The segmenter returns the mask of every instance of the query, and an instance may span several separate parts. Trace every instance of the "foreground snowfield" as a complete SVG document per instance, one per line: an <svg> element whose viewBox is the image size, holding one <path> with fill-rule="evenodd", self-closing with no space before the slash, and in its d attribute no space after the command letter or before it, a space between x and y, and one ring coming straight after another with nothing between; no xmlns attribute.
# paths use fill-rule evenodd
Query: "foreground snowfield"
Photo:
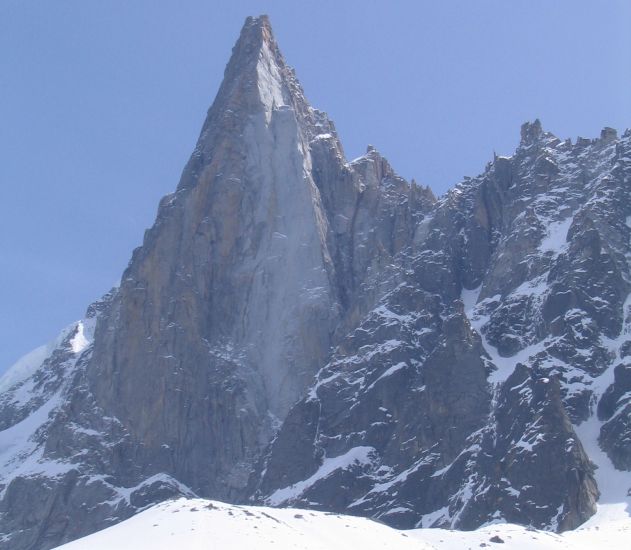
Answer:
<svg viewBox="0 0 631 550"><path fill-rule="evenodd" d="M354 548L365 550L389 549L398 550L465 550L469 548L492 547L515 550L581 550L605 548L609 550L631 548L631 523L629 519L604 521L599 525L592 525L561 535L505 524L492 525L473 532L450 531L439 529L422 529L399 531L368 519L306 510L231 505L200 499L180 499L157 505L117 525L60 547L59 550L260 550L348 550Z"/></svg>

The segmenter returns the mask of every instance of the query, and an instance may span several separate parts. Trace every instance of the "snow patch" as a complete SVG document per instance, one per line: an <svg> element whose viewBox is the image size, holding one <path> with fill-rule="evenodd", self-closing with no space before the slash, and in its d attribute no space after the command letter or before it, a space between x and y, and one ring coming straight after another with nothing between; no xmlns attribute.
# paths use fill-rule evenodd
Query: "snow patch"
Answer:
<svg viewBox="0 0 631 550"><path fill-rule="evenodd" d="M603 522L626 522L631 527L631 495L629 491L631 487L631 473L616 469L605 452L601 449L598 440L603 422L598 419L595 407L606 390L614 381L614 367L619 363L615 359L605 372L593 380L591 387L593 392L592 401L593 410L589 419L574 428L589 458L597 467L595 478L601 494L597 506L597 513L582 526L586 528L595 528ZM604 345L620 360L620 346L631 336L631 320L628 314L631 310L631 294L628 294L623 306L624 324L618 337L614 339L601 338Z"/></svg>
<svg viewBox="0 0 631 550"><path fill-rule="evenodd" d="M74 337L68 342L74 354L82 353L92 342L96 318L89 318L73 323L60 332L60 334L52 341L33 350L22 357L8 369L0 379L0 394L10 389L23 382L32 376L52 354L55 350L59 348L67 337L74 332Z"/></svg>
<svg viewBox="0 0 631 550"><path fill-rule="evenodd" d="M55 461L47 461L42 459L42 452L34 438L37 430L48 421L50 413L61 403L60 397L56 394L42 406L23 420L7 429L0 432L0 478L5 486L0 498L11 480L18 476L28 476L36 474L43 474L49 477L55 477L71 469L71 465Z"/></svg>
<svg viewBox="0 0 631 550"><path fill-rule="evenodd" d="M547 225L547 235L544 237L539 245L538 250L543 253L552 253L555 255L561 254L567 247L567 235L574 218L572 216L563 220L554 222L549 222Z"/></svg>
<svg viewBox="0 0 631 550"><path fill-rule="evenodd" d="M544 350L546 345L546 340L531 345L526 347L510 357L504 357L500 355L496 347L489 343L482 329L488 322L491 316L481 314L476 311L478 307L490 302L497 301L500 297L499 295L487 298L478 304L478 298L480 293L481 287L471 290L463 289L461 295L461 299L464 304L464 311L472 327L479 333L484 348L493 363L498 368L490 374L488 379L491 384L496 385L502 384L514 371L517 363L526 363L530 357Z"/></svg>
<svg viewBox="0 0 631 550"><path fill-rule="evenodd" d="M408 364L404 362L400 362L390 367L384 372L368 387L366 391L371 390L379 381L392 375L402 369L407 368Z"/></svg>
<svg viewBox="0 0 631 550"><path fill-rule="evenodd" d="M76 333L70 341L70 345L73 353L78 354L84 351L91 343L93 335L94 319L90 319L86 321L79 321L76 325Z"/></svg>
<svg viewBox="0 0 631 550"><path fill-rule="evenodd" d="M287 487L277 490L265 500L272 506L278 506L301 495L305 491L319 481L327 477L337 470L344 470L356 465L368 465L372 463L371 455L377 451L372 447L364 446L359 446L351 449L344 454L336 457L325 458L322 464L314 474L307 479Z"/></svg>

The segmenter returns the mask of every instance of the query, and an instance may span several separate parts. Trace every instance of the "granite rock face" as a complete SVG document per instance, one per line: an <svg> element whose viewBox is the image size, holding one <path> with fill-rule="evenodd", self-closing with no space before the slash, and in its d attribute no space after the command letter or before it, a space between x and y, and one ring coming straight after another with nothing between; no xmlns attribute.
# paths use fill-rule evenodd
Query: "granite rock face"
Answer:
<svg viewBox="0 0 631 550"><path fill-rule="evenodd" d="M373 148L355 163L347 164L334 127L324 114L310 107L294 75L277 48L267 18L247 19L226 70L225 77L176 192L161 201L156 221L133 256L119 286L102 303L92 306L91 336L73 353L63 341L31 378L8 383L0 418L7 441L11 430L26 429L19 421L39 422L26 449L17 444L5 454L10 467L2 477L0 509L3 540L12 548L46 548L99 529L148 505L179 494L203 494L230 501L243 500L251 468L280 423L325 362L345 323L352 325L364 312L362 283L371 273L380 272L412 237L414 224L435 202L430 190L407 184Z"/></svg>
<svg viewBox="0 0 631 550"><path fill-rule="evenodd" d="M280 54L266 17L247 19L196 146L175 193L161 200L156 221L134 253L120 284L50 345L27 356L0 381L0 549L43 550L111 525L152 504L180 495L309 507L368 515L399 527L444 526L467 529L500 519L555 530L573 529L593 514L599 494L592 463L575 428L584 422L599 423L601 446L617 469L631 469L631 405L627 358L631 353L631 196L631 134L605 129L599 139L562 142L535 122L522 126L522 142L513 157L495 157L480 177L466 179L438 201L429 189L404 181L372 146L357 160L348 163L331 120L309 105L294 74Z"/></svg>
<svg viewBox="0 0 631 550"><path fill-rule="evenodd" d="M605 421L600 432L600 443L606 450L613 464L619 469L631 471L631 366L627 363L619 363L614 370L614 381L607 389L598 405L598 416Z"/></svg>
<svg viewBox="0 0 631 550"><path fill-rule="evenodd" d="M594 418L597 403L601 424L600 444L616 468L629 470L629 383L625 358L629 353L629 299L631 136L628 131L621 140L608 128L599 139L563 143L536 123L523 125L521 144L513 157L496 157L480 177L466 180L438 201L432 212L417 224L412 244L398 254L390 275L391 287L359 325L342 340L304 398L291 411L253 480L256 499L273 505L299 504L371 515L399 527L434 526L470 529L495 519L561 530L574 528L593 514L599 494L593 467L573 426ZM299 424L318 427L301 449L287 449L288 439L294 446L305 441L291 436ZM301 467L284 470L279 465L292 455L309 457Z"/></svg>

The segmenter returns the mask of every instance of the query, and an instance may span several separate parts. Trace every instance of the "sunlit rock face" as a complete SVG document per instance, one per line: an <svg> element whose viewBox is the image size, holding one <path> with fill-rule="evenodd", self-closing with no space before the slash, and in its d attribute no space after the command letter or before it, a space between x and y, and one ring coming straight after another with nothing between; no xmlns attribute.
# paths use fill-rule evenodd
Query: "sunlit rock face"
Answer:
<svg viewBox="0 0 631 550"><path fill-rule="evenodd" d="M267 17L247 19L177 191L161 200L156 221L133 256L117 288L89 308L85 319L67 328L55 342L28 355L0 381L0 549L43 550L111 525L154 503L182 495L283 506L290 504L375 517L397 527L438 526L468 529L503 520L554 530L572 529L593 515L600 490L587 449L598 448L597 438L615 468L631 470L628 357L631 353L630 249L631 231L631 135L605 129L598 140L561 141L534 122L523 126L521 142L513 157L495 157L481 176L467 179L437 201L429 189L404 181L372 146L361 158L347 162L332 121L308 104L299 83L277 48Z"/></svg>

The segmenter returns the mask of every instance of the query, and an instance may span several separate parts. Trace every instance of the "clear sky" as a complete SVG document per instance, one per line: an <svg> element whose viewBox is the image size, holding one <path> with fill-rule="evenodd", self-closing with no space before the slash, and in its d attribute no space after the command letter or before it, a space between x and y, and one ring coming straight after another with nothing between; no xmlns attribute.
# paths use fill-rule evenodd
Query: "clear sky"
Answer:
<svg viewBox="0 0 631 550"><path fill-rule="evenodd" d="M439 195L466 175L477 175L494 153L509 155L517 144L520 123L539 117L545 128L562 137L596 137L604 125L622 130L631 124L631 0L529 0L383 0L252 1L171 0L0 0L0 371L30 349L51 339L66 325L82 316L87 305L116 283L145 230L153 222L159 198L174 189L217 88L245 16L268 13L284 56L294 66L312 104L328 112L335 122L349 158L361 155L368 143L374 144L403 176L431 186Z"/></svg>

